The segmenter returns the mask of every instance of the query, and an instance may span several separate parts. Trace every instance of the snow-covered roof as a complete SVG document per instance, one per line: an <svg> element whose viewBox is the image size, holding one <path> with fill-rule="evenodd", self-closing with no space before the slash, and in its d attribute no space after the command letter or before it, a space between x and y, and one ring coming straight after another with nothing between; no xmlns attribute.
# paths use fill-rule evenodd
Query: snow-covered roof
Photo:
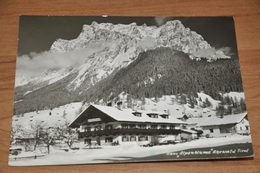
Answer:
<svg viewBox="0 0 260 173"><path fill-rule="evenodd" d="M170 135L172 136L168 136L163 138L158 141L162 142L169 141L170 140L175 141L176 140L176 136Z"/></svg>
<svg viewBox="0 0 260 173"><path fill-rule="evenodd" d="M202 118L190 118L186 120L186 123L189 124L197 124L203 120L205 119Z"/></svg>
<svg viewBox="0 0 260 173"><path fill-rule="evenodd" d="M197 124L197 126L208 126L221 125L232 124L236 124L240 122L244 119L247 114L247 112L244 112L244 113L229 115L227 115L222 118L214 116L212 117L208 117L204 119Z"/></svg>
<svg viewBox="0 0 260 173"><path fill-rule="evenodd" d="M182 132L184 132L192 134L197 134L198 132L193 130L183 129L182 128Z"/></svg>
<svg viewBox="0 0 260 173"><path fill-rule="evenodd" d="M19 146L18 146L12 146L11 145L10 150L19 150L23 148Z"/></svg>
<svg viewBox="0 0 260 173"><path fill-rule="evenodd" d="M152 114L165 115L165 113L164 112L148 111L144 111L140 110L139 112L143 115L140 117L138 117L132 114L132 112L121 110L120 110L117 108L113 107L96 105L92 105L104 113L113 118L119 121L126 121L139 122L143 122L162 123L169 123L184 124L185 122L179 120L173 117L169 116L169 118L167 119L160 116L157 117L159 118L152 118L147 115L148 114Z"/></svg>
<svg viewBox="0 0 260 173"><path fill-rule="evenodd" d="M155 123L162 123L181 124L186 124L186 123L175 118L171 116L168 117L170 118L163 118L160 116L157 117L159 118L152 118L147 115L147 114L151 113L153 114L164 115L166 114L161 112L151 111L152 112L139 110L136 112L140 112L142 115L139 117L136 116L132 113L136 111L123 110L125 109L119 110L118 108L109 106L104 106L92 104L85 110L89 109L89 107L94 107L105 114L109 116L117 121L135 122L139 122L148 123L146 122ZM71 126L83 115L85 111L84 111L69 125Z"/></svg>

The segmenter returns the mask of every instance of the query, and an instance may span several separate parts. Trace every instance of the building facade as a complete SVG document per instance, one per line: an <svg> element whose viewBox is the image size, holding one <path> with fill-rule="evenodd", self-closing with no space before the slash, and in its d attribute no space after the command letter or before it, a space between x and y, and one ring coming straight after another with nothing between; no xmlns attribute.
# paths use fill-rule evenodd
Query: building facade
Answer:
<svg viewBox="0 0 260 173"><path fill-rule="evenodd" d="M153 142L155 140L159 140L169 136L173 139L177 141L181 140L181 126L186 123L179 120L163 112L147 111L141 111L125 110L119 109L115 107L95 105L92 104L78 115L75 119L70 125L70 127L75 128L79 128L79 132L80 148L95 146L115 145L131 143L136 143L140 145Z"/></svg>
<svg viewBox="0 0 260 173"><path fill-rule="evenodd" d="M247 112L244 112L244 113L229 115L228 115L221 117L215 117L217 116L211 117L205 118L205 119L197 124L197 127L199 127L203 130L203 134L206 136L211 137L224 137L232 135L232 134L249 135L250 133L249 123L247 119Z"/></svg>

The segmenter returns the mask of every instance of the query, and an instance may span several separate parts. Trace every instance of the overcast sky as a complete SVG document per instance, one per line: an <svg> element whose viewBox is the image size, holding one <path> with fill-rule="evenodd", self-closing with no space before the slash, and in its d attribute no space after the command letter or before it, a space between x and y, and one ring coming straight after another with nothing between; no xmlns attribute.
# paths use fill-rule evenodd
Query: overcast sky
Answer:
<svg viewBox="0 0 260 173"><path fill-rule="evenodd" d="M124 17L80 16L21 16L20 19L19 35L18 50L18 56L29 54L33 52L38 53L44 52L49 50L52 44L55 40L59 38L66 39L70 40L71 39L77 38L81 31L84 24L91 24L94 20L98 23L128 24L134 22L138 25L143 25L144 23L149 26L154 25L159 26L165 23L169 20L180 20L185 27L188 27L192 30L203 36L204 39L213 47L217 48L226 47L230 47L235 57L237 51L234 28L234 23L232 17Z"/></svg>

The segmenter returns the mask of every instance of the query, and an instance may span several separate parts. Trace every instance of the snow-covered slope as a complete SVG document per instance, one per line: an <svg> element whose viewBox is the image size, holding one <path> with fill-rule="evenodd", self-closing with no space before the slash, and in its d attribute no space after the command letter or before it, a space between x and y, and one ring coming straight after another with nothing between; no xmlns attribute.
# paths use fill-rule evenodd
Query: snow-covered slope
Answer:
<svg viewBox="0 0 260 173"><path fill-rule="evenodd" d="M204 103L207 98L208 100L211 104L211 108L213 109L217 109L215 108L219 105L220 101L219 100L215 100L210 96L202 92L200 93L198 93L198 95L201 99L202 103L203 101ZM202 104L201 102L200 104Z"/></svg>
<svg viewBox="0 0 260 173"><path fill-rule="evenodd" d="M78 97L82 91L86 91L102 79L106 78L112 74L114 74L137 59L138 55L143 52L160 47L167 47L187 53L191 59L204 57L199 53L209 49L213 49L202 36L188 28L185 28L179 20L168 21L168 22L160 27L143 25L139 27L135 22L127 25L121 24L116 25L109 23L99 23L94 22L90 25L84 25L82 31L77 38L70 40L57 39L52 45L49 51L41 54L36 55L34 65L38 60L47 58L48 64L43 61L38 61L45 65L44 70L40 73L27 78L18 73L16 79L16 102L26 98L36 97L40 94L47 93L51 91L61 91L64 93ZM230 58L220 51L216 51L205 57L209 60L216 58ZM34 91L40 91L35 94Z"/></svg>
<svg viewBox="0 0 260 173"><path fill-rule="evenodd" d="M171 47L175 49L189 54L192 59L201 57L202 56L200 52L208 49L212 49L210 45L204 40L202 36L188 28L185 28L180 21L176 20L173 21L169 21L165 24L159 27L143 25L139 26L135 23L127 24L129 25L119 24L115 25L110 23L99 23L94 22L90 25L84 25L82 31L77 38L70 40L57 39L52 45L48 53L48 56L59 57L64 57L64 61L72 61L74 58L76 63L71 66L53 70L50 69L40 74L28 79L18 74L16 78L16 86L22 86L28 84L38 86L33 88L43 87L62 79L71 73L75 73L78 75L67 86L69 90L74 90L82 85L87 78L91 84L94 84L101 79L106 77L115 70L126 66L136 59L140 52L159 47ZM212 55L208 55L206 58L210 60L218 58L230 58L221 51L215 51Z"/></svg>
<svg viewBox="0 0 260 173"><path fill-rule="evenodd" d="M194 108L191 108L188 103L183 105L179 103L176 100L176 96L174 95L165 95L160 98L154 99L156 98L145 98L145 101L137 100L132 100L132 105L135 105L131 108L138 110L153 111L164 112L176 118L181 118L185 115L189 117L190 118L202 118L207 117L210 115L214 116L215 114L216 116L216 108L219 104L220 102L219 100L215 100L210 96L206 94L202 93L198 93L198 95L201 99L203 101L198 101L198 105L194 105ZM118 97L120 102L121 100L123 104L123 107L127 107L127 100L129 100L128 96L130 96L126 93L122 94L122 92ZM205 101L207 97L210 103L211 103L211 107L203 107L202 102L205 102ZM197 100L199 100L198 97Z"/></svg>
<svg viewBox="0 0 260 173"><path fill-rule="evenodd" d="M25 85L29 83L28 78L27 79L24 75L18 74L17 74L15 78L15 86L18 87L16 86L21 86Z"/></svg>
<svg viewBox="0 0 260 173"><path fill-rule="evenodd" d="M71 40L67 40L59 39L55 41L51 47L50 51L63 53L64 52L69 52L76 49L82 49L86 48L95 43L101 40L105 42L108 42L121 39L127 41L127 47L125 47L125 51L126 50L134 45L131 44L135 43L134 47L136 46L142 49L152 49L156 47L172 47L177 50L185 52L190 54L192 58L201 57L199 51L211 48L210 44L205 41L203 37L197 33L187 28L178 20L169 21L165 24L159 27L142 25L143 26L138 26L135 22L127 25L121 24L114 25L110 23L99 23L94 22L90 25L84 25L82 31L76 39ZM205 58L213 59L224 58L231 58L225 55L221 50L213 52L213 54Z"/></svg>
<svg viewBox="0 0 260 173"><path fill-rule="evenodd" d="M37 121L41 121L45 123L47 127L48 126L52 126L51 127L58 123L60 121L64 121L64 118L66 118L68 122L72 121L79 112L79 110L82 105L82 103L80 102L74 102L76 103L72 103L55 108L51 110L49 109L30 112L24 114L18 115L13 116L13 125L18 124L22 125L25 127L30 127L30 123Z"/></svg>
<svg viewBox="0 0 260 173"><path fill-rule="evenodd" d="M235 99L239 100L242 99L240 98L245 99L245 95L244 92L239 92L241 93L235 92L228 92L230 93L226 93L222 96L226 97L229 96L231 98L235 100Z"/></svg>

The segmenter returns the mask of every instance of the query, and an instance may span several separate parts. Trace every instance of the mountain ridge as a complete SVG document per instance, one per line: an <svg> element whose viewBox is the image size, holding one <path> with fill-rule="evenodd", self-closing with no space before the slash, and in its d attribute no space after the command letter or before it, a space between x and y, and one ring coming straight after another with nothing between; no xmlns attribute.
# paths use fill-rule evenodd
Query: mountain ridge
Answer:
<svg viewBox="0 0 260 173"><path fill-rule="evenodd" d="M94 22L90 25L83 25L82 31L77 38L70 40L57 39L52 45L48 53L52 57L60 56L59 57L61 63L63 56L68 56L68 58L63 61L73 61L73 59L80 64L74 64L73 69L84 76L78 76L75 82L79 84L69 87L74 89L80 85L81 80L78 78L82 78L86 75L93 75L97 74L97 69L103 69L104 73L99 73L99 79L103 78L112 73L114 69L124 67L131 63L138 55L141 52L157 48L158 47L170 47L188 54L190 58L200 60L201 58L205 58L209 61L213 61L217 59L229 59L230 57L225 55L223 51L218 50L218 51L213 48L204 40L202 36L193 31L188 28L185 28L180 21L175 20L173 21L169 21L160 27L143 25L138 27L135 22L128 25L120 24L115 25L110 23L100 23ZM36 78L41 78L41 76L35 76L26 79L25 76L17 75L16 80L16 86L21 86L30 83L36 83L41 80ZM90 69L85 67L87 66L97 67ZM62 77L63 73L60 71L61 75L56 78ZM76 60L75 57L81 60ZM81 69L87 69L84 71Z"/></svg>
<svg viewBox="0 0 260 173"><path fill-rule="evenodd" d="M163 95L174 95L183 93L192 95L196 97L196 93L203 91L214 98L217 98L220 92L226 93L232 91L243 92L238 60L234 59L220 60L210 63L205 60L195 61L190 59L189 55L171 48L157 48L155 49L140 53L136 60L131 63L126 67L118 69L106 77L96 82L95 84L89 83L91 76L88 76L79 87L74 90L69 90L67 86L73 81L78 74L77 73L71 74L63 79L24 95L22 94L18 98L18 92L16 92L16 98L15 109L18 110L30 111L39 109L43 109L46 107L56 107L67 103L80 101L87 102L97 102L101 100L108 102L124 90L131 95L132 98L140 99L145 98L155 97L159 98Z"/></svg>
<svg viewBox="0 0 260 173"><path fill-rule="evenodd" d="M135 23L127 25L119 24L115 25L110 23L99 23L94 22L90 25L84 25L82 31L76 39L70 40L65 40L59 39L53 43L49 52L46 53L50 60L60 62L70 60L74 65L60 67L59 64L47 70L28 79L21 76L20 81L17 74L15 93L15 105L21 105L24 98L33 98L32 96L38 97L36 93L41 93L46 90L52 90L57 86L61 86L60 90L62 94L63 102L69 102L69 99L78 101L82 98L81 94L92 88L102 80L109 79L122 69L126 68L132 63L136 61L140 55L157 49L166 50L171 49L179 52L183 52L185 58L192 59L214 62L218 59L230 59L230 57L225 55L222 51L216 51L204 40L202 36L193 31L184 27L179 20L169 21L160 27L143 25L139 26ZM32 109L38 109L39 105L30 106L29 104L25 104ZM50 101L43 100L49 108L51 104ZM44 58L42 54L35 58L31 60ZM46 100L53 98L46 94ZM201 52L204 52L203 57ZM39 106L43 108L45 106Z"/></svg>
<svg viewBox="0 0 260 173"><path fill-rule="evenodd" d="M172 95L184 93L188 94L192 94L203 91L206 93L210 93L211 96L217 97L217 93L222 92L238 91L242 92L243 90L239 64L238 60L234 59L221 60L209 63L204 60L200 61L196 61L189 59L188 55L180 51L176 51L175 49L167 48L159 48L140 53L137 59L126 67L121 69L114 75L97 83L93 89L99 90L92 92L97 93L103 90L103 100L106 95L108 97L113 90L118 92L113 95L118 95L122 90L126 90L126 92L134 95L134 97L160 97L163 95ZM84 98L91 98L91 95L88 95ZM96 99L92 99L93 102Z"/></svg>

